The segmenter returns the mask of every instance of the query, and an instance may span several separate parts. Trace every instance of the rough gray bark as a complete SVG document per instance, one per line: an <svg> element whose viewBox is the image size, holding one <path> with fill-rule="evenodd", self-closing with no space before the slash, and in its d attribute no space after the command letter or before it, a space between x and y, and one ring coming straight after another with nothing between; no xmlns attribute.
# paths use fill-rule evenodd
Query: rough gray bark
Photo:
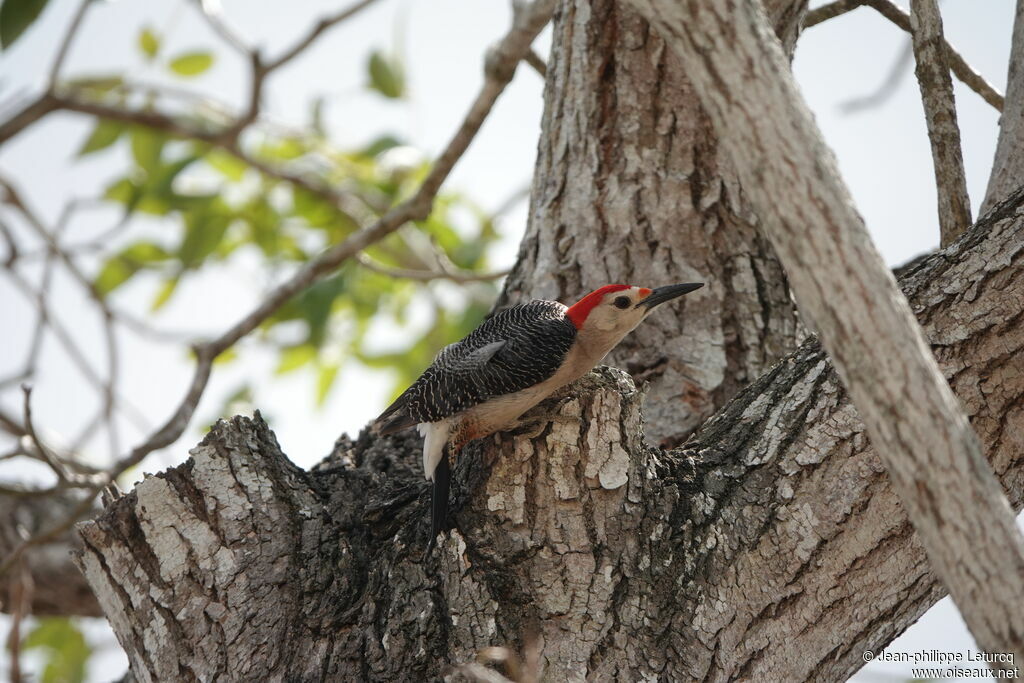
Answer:
<svg viewBox="0 0 1024 683"><path fill-rule="evenodd" d="M672 307L675 312L650 318L610 355L607 362L627 370L637 381L648 382L647 435L659 444L676 445L742 387L795 347L797 322L783 272L767 243L757 232L756 220L680 62L645 21L626 5L612 0L561 1L555 17L552 55L548 62L543 127L533 185L530 219L517 264L505 287L505 302L544 298L567 301L611 281L653 286L686 281L707 281L714 284ZM777 30L792 50L806 0L775 0L768 4Z"/></svg>
<svg viewBox="0 0 1024 683"><path fill-rule="evenodd" d="M980 647L993 653L1012 653L1018 662L1024 657L1024 541L1005 498L953 393L941 376L911 311L874 247L791 75L784 55L756 1L715 0L678 4L665 0L629 0L654 22L687 67L762 221L762 227L787 270L798 305L817 322L823 342L868 429L898 494L927 550L932 567L941 576Z"/></svg>
<svg viewBox="0 0 1024 683"><path fill-rule="evenodd" d="M1000 129L994 161L981 211L985 213L1024 184L1024 0L1018 0L1014 20L1004 108L1000 120Z"/></svg>
<svg viewBox="0 0 1024 683"><path fill-rule="evenodd" d="M963 163L961 143L951 76L946 54L941 15L936 0L911 0L911 18L912 38L916 64L915 71L919 83L932 152L938 208L941 247L949 246L971 223L971 210Z"/></svg>
<svg viewBox="0 0 1024 683"><path fill-rule="evenodd" d="M80 526L85 545L79 560L141 681L181 679L398 680L434 678L489 645L518 645L538 635L548 680L731 680L842 680L862 666L862 650L881 648L944 594L825 353L812 338L741 393L680 448L666 452L646 445L641 435L641 396L622 372L601 370L537 409L543 420L518 435L497 435L469 449L456 471L451 533L423 565L428 499L418 468L418 438L340 440L333 455L309 473L287 462L263 422L239 418L219 424L180 467L147 479L96 519ZM1024 313L1024 193L1019 194L948 250L921 260L899 279L1016 509L1024 491Z"/></svg>

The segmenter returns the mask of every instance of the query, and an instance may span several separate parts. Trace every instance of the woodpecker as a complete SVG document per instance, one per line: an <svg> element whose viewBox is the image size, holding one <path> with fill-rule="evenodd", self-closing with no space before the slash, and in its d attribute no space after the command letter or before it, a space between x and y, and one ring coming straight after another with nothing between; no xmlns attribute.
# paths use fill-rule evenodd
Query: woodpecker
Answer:
<svg viewBox="0 0 1024 683"><path fill-rule="evenodd" d="M376 419L376 431L385 436L416 425L424 437L423 464L426 479L432 482L432 525L426 555L430 552L446 518L450 480L450 457L456 456L467 442L516 425L520 416L559 388L588 373L632 330L659 305L702 287L704 283L684 283L652 289L620 284L606 285L588 294L569 307L555 301L535 300L497 312L460 341L445 347L423 374Z"/></svg>

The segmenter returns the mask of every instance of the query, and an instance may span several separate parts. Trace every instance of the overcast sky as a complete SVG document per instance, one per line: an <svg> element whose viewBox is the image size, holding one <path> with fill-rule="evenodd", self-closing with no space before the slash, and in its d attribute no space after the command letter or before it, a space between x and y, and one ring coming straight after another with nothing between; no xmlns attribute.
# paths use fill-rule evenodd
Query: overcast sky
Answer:
<svg viewBox="0 0 1024 683"><path fill-rule="evenodd" d="M337 146L357 145L384 133L398 133L431 155L442 148L480 86L482 54L509 26L508 0L384 0L330 34L271 79L264 101L275 119L303 125L313 97L330 93L325 120ZM903 67L899 89L885 103L854 115L841 112L843 101L871 93L882 83L908 42L907 36L872 11L866 7L808 31L800 40L793 68L881 254L892 266L938 246L938 232L931 160L917 86L910 65ZM387 378L349 365L324 409L314 407L314 377L301 373L281 379L272 375L276 357L245 344L240 362L216 373L196 416L207 418L243 379L250 379L286 453L304 467L319 461L341 431L356 432L381 410L391 385ZM215 67L188 86L232 102L242 102L247 84L245 64L219 42L189 3L179 0L95 3L68 58L67 76L124 72L145 80L161 80L161 71L144 65L135 46L140 28L148 24L163 33L169 55L195 48L217 48ZM73 158L92 125L86 117L57 113L0 149L0 173L15 180L38 211L52 221L69 198L95 196L126 164L123 150L79 162ZM530 182L542 108L542 81L531 69L520 71L448 183L492 209ZM258 259L237 264L188 281L159 320L164 327L214 332L254 304L263 285ZM947 37L997 88L1004 89L1013 13L1012 0L947 0L942 6ZM136 341L126 345L123 390L154 423L164 420L180 399L192 367L181 351ZM0 55L0 103L17 94L38 92L76 1L51 0L41 20L9 51ZM225 15L247 39L274 55L340 3L314 0L286 2L225 0ZM36 421L55 435L73 433L89 416L97 398L52 344L45 349L41 373L35 380ZM983 195L997 135L998 113L958 82L956 92L969 190L976 213ZM32 311L6 281L0 278L0 378L18 370L30 335ZM974 647L953 606L945 599L892 648L962 650ZM365 59L373 48L399 49L405 56L412 93L409 103L396 105L366 91ZM71 283L59 279L52 288L54 308L102 368L103 343L96 314ZM511 266L527 213L522 205L502 222L505 238L495 258L495 267ZM200 435L195 424L179 442L147 462L147 472L180 462ZM118 291L117 304L145 312L155 284L143 281ZM112 210L88 213L69 228L83 238L107 228L118 214ZM894 680L908 676L906 666L872 664L854 680ZM106 655L93 672L96 681L111 678L122 663ZM17 392L7 392L0 401L10 411L19 412ZM142 432L125 423L126 436L132 443ZM88 447L99 456L107 444L101 439ZM547 55L547 32L537 45Z"/></svg>

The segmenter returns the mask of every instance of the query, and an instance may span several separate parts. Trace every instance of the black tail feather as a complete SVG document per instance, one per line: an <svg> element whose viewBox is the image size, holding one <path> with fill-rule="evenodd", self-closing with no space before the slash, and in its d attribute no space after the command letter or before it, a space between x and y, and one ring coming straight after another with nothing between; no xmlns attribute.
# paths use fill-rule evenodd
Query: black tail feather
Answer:
<svg viewBox="0 0 1024 683"><path fill-rule="evenodd" d="M425 556L429 556L436 543L436 538L445 525L447 514L451 475L447 447L433 474L431 517L431 531Z"/></svg>

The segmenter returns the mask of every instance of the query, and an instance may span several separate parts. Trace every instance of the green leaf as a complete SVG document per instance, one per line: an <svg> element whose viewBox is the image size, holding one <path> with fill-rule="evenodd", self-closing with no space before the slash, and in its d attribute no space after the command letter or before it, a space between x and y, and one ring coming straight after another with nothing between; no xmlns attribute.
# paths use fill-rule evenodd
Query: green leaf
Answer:
<svg viewBox="0 0 1024 683"><path fill-rule="evenodd" d="M275 371L278 374L285 374L296 370L310 362L316 358L317 352L316 348L308 344L300 345L282 349L279 363Z"/></svg>
<svg viewBox="0 0 1024 683"><path fill-rule="evenodd" d="M94 282L94 285L97 291L101 296L105 296L126 282L137 272L137 268L133 268L117 257L113 257L107 261L101 269Z"/></svg>
<svg viewBox="0 0 1024 683"><path fill-rule="evenodd" d="M186 77L191 77L199 75L206 71L212 66L214 59L212 54L205 52L191 52L182 54L171 60L168 66L172 71L181 76Z"/></svg>
<svg viewBox="0 0 1024 683"><path fill-rule="evenodd" d="M238 353L236 347L230 347L214 358L214 365L225 365L229 364L238 358Z"/></svg>
<svg viewBox="0 0 1024 683"><path fill-rule="evenodd" d="M368 69L370 80L369 87L377 91L386 97L394 99L400 98L404 95L405 87L404 69L400 61L396 58L386 56L379 51L374 51L369 58Z"/></svg>
<svg viewBox="0 0 1024 683"><path fill-rule="evenodd" d="M39 623L26 637L22 647L25 651L36 649L44 650L46 657L44 669L40 680L44 683L79 683L85 680L87 663L92 651L83 634L74 621L66 617L51 617L40 619Z"/></svg>
<svg viewBox="0 0 1024 683"><path fill-rule="evenodd" d="M177 254L185 268L194 268L199 266L218 246L231 222L228 216L201 210L190 212L185 216L186 230L184 238Z"/></svg>
<svg viewBox="0 0 1024 683"><path fill-rule="evenodd" d="M179 277L175 276L164 281L164 282L151 304L150 308L151 312L156 312L162 308L170 299L173 295L179 282Z"/></svg>
<svg viewBox="0 0 1024 683"><path fill-rule="evenodd" d="M393 135L384 135L375 139L366 147L358 153L368 157L375 157L388 150L403 144L403 142Z"/></svg>
<svg viewBox="0 0 1024 683"><path fill-rule="evenodd" d="M161 156L166 139L163 135L151 129L140 127L132 129L131 138L131 152L135 161L150 177L154 176L161 166Z"/></svg>
<svg viewBox="0 0 1024 683"><path fill-rule="evenodd" d="M91 134L84 143L78 153L79 157L104 149L114 144L120 136L124 130L124 126L116 122L104 119L99 119Z"/></svg>
<svg viewBox="0 0 1024 683"><path fill-rule="evenodd" d="M149 242L137 242L127 247L120 252L110 257L102 267L94 282L94 287L101 296L105 296L126 282L140 270L150 265L165 261L170 255L159 245Z"/></svg>
<svg viewBox="0 0 1024 683"><path fill-rule="evenodd" d="M280 160L294 160L306 154L308 150L300 139L292 137L288 137L273 141L264 143L261 149L261 153L266 156Z"/></svg>
<svg viewBox="0 0 1024 683"><path fill-rule="evenodd" d="M3 0L0 10L0 48L5 49L9 48L38 17L46 6L49 0Z"/></svg>
<svg viewBox="0 0 1024 683"><path fill-rule="evenodd" d="M323 405L335 380L340 367L338 364L332 363L320 367L317 382L316 402L318 407Z"/></svg>
<svg viewBox="0 0 1024 683"><path fill-rule="evenodd" d="M160 39L154 31L147 26L143 28L139 35L139 48L149 61L156 57L160 48Z"/></svg>
<svg viewBox="0 0 1024 683"><path fill-rule="evenodd" d="M212 150L203 157L207 164L220 173L226 178L234 182L238 182L242 180L248 167L246 164L235 157L221 150Z"/></svg>

